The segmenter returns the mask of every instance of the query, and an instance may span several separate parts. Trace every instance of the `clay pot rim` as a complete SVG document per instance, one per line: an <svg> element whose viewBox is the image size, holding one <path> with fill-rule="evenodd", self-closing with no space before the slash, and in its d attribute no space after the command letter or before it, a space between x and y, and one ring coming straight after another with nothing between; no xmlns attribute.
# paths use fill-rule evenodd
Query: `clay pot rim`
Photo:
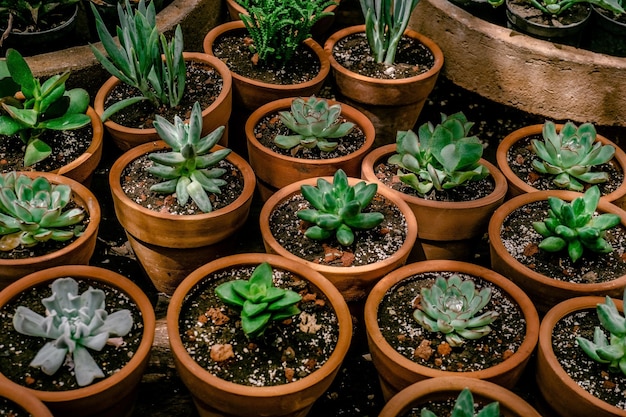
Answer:
<svg viewBox="0 0 626 417"><path fill-rule="evenodd" d="M498 168L483 158L480 159L480 164L488 168L490 174L494 181L494 190L489 195L475 200L455 202L440 201L428 200L400 192L389 187L379 180L374 173L374 168L377 162L383 158L396 152L396 144L389 144L378 148L369 153L364 159L362 164L363 176L369 178L376 178L374 181L382 185L393 192L402 196L402 198L411 204L418 206L437 208L448 210L465 210L494 204L504 199L508 189L506 178Z"/></svg>
<svg viewBox="0 0 626 417"><path fill-rule="evenodd" d="M19 385L8 380L0 380L0 398L5 398L16 404L29 414L35 417L54 417L50 411L41 400L28 391L25 387Z"/></svg>
<svg viewBox="0 0 626 417"><path fill-rule="evenodd" d="M192 272L179 284L171 298L167 312L167 330L172 351L176 359L199 379L205 383L234 395L259 398L296 393L331 375L340 365L350 345L352 337L352 326L350 313L346 302L338 290L320 273L309 268L303 268L302 264L278 255L262 253L242 253L219 258L204 265ZM191 358L184 347L180 338L178 320L179 314L185 297L194 286L207 275L213 272L235 266L259 264L263 262L268 262L274 267L287 270L305 278L319 288L328 298L336 313L340 330L336 346L330 357L318 370L299 380L284 385L262 387L242 385L219 378L210 373Z"/></svg>
<svg viewBox="0 0 626 417"><path fill-rule="evenodd" d="M119 371L106 378L102 379L87 386L67 391L41 391L29 388L24 388L46 403L60 403L97 395L117 385L130 376L133 372L150 353L155 333L156 321L155 314L150 301L144 292L133 282L127 278L113 271L94 266L82 265L64 265L41 270L27 275L11 284L0 292L0 305L4 305L21 292L42 283L51 281L57 278L70 276L76 279L91 280L99 281L116 288L125 293L134 301L141 312L143 321L143 335L140 344L132 357ZM9 380L4 375L0 374L0 380Z"/></svg>
<svg viewBox="0 0 626 417"><path fill-rule="evenodd" d="M508 294L518 305L526 321L526 333L522 343L515 353L501 363L479 371L463 372L462 376L481 379L490 379L514 369L527 361L537 345L540 323L537 311L530 299L521 288L497 272L481 266L462 261L446 260L427 260L406 265L395 270L387 275L376 284L370 293L366 301L364 313L365 325L370 338L386 356L410 371L430 378L455 375L459 376L457 372L440 370L424 366L410 360L395 350L384 338L378 325L378 307L387 290L406 277L425 272L447 271L464 273L477 276L496 285Z"/></svg>
<svg viewBox="0 0 626 417"><path fill-rule="evenodd" d="M530 185L524 181L514 173L507 162L507 158L509 151L514 144L530 136L541 134L543 128L543 124L535 124L520 128L508 134L499 144L496 151L496 160L498 167L505 177L508 182L512 184L518 189L525 193L540 191L540 190ZM603 136L598 134L596 140L604 145L612 145L615 149L615 154L613 158L620 166L625 177L618 189L601 197L613 203L626 195L626 153L618 146L613 142ZM564 124L556 124L557 133L563 128Z"/></svg>
<svg viewBox="0 0 626 417"><path fill-rule="evenodd" d="M570 201L583 194L577 192L561 190L547 190L522 194L507 201L494 212L489 222L488 231L489 240L491 248L509 265L540 284L558 289L566 289L581 292L600 292L626 286L626 274L608 282L587 284L568 282L550 278L527 267L512 257L504 246L500 238L500 232L503 221L511 212L520 207L536 201L545 200L551 195L566 201ZM601 199L598 205L599 211L606 213L613 213L621 216L621 224L626 228L626 212L610 202Z"/></svg>

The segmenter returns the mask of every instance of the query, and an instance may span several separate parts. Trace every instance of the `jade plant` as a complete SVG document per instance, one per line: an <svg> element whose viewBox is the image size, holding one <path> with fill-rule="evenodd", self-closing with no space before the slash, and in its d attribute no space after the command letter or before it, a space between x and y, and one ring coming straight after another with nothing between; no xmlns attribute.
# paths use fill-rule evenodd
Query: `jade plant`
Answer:
<svg viewBox="0 0 626 417"><path fill-rule="evenodd" d="M450 417L500 417L500 408L498 402L493 402L486 405L479 411L475 414L473 396L469 388L465 388L459 393ZM435 413L425 408L424 407L421 411L420 417L437 417Z"/></svg>
<svg viewBox="0 0 626 417"><path fill-rule="evenodd" d="M316 240L323 240L335 236L340 245L349 246L354 242L355 236L353 229L370 229L379 225L384 219L384 215L379 212L362 212L370 203L377 191L377 185L373 183L368 184L364 181L359 182L353 186L349 185L348 177L343 170L339 169L334 175L332 184L323 178L318 178L317 187L305 184L301 186L301 193L313 208L298 210L297 218L314 224L305 231L306 237Z"/></svg>
<svg viewBox="0 0 626 417"><path fill-rule="evenodd" d="M92 121L86 113L90 100L87 91L81 88L66 89L66 82L70 75L69 70L62 74L52 76L43 82L33 75L31 68L19 52L14 49L9 49L6 54L6 59L0 62L0 134L7 136L18 135L25 146L24 166L30 166L45 159L51 154L52 150L48 144L43 141L42 134L48 130L69 130L78 129L86 126ZM23 96L15 96L20 90Z"/></svg>
<svg viewBox="0 0 626 417"><path fill-rule="evenodd" d="M49 240L58 241L66 241L82 233L83 227L79 224L85 216L84 209L77 207L65 209L71 200L71 187L64 184L51 184L45 177L30 178L12 171L4 174L0 174L0 251L10 251L20 246L30 247Z"/></svg>
<svg viewBox="0 0 626 417"><path fill-rule="evenodd" d="M265 262L257 266L248 280L237 279L220 284L215 290L217 296L228 305L240 311L242 329L248 338L261 336L272 322L284 320L300 313L297 303L301 300L301 296L292 290L280 288L274 285L272 268L269 263Z"/></svg>
<svg viewBox="0 0 626 417"><path fill-rule="evenodd" d="M133 319L129 310L123 309L109 314L105 308L105 291L91 287L81 294L78 293L79 285L73 278L57 278L51 285L52 295L41 300L46 309L45 317L24 306L18 306L13 317L13 326L17 332L30 336L53 340L47 342L38 352L30 363L31 367L40 368L46 375L54 375L64 363L72 362L77 383L80 387L91 384L95 378L104 378L104 374L87 349L101 351L112 337L123 337L132 329Z"/></svg>
<svg viewBox="0 0 626 417"><path fill-rule="evenodd" d="M626 376L626 318L620 313L612 299L608 296L606 296L605 302L597 305L596 309L598 318L602 327L596 325L592 341L582 337L577 337L577 343L586 354L595 361L602 364L608 364L608 367L611 372L620 372ZM608 339L602 329L603 327L611 335ZM626 304L626 291L624 291L623 300L625 306Z"/></svg>
<svg viewBox="0 0 626 417"><path fill-rule="evenodd" d="M581 183L595 184L608 181L609 177L606 172L596 171L591 171L593 167L604 164L611 160L616 152L613 145L604 145L596 139L596 130L592 123L585 123L577 127L571 122L567 122L558 134L554 122L547 121L542 128L543 141L532 139L532 149L540 159L533 160L532 165L537 172L553 176L552 181L556 186L576 191L581 191L585 188Z"/></svg>
<svg viewBox="0 0 626 417"><path fill-rule="evenodd" d="M467 182L479 180L485 178L489 173L488 169L480 163L483 151L482 142L475 136L469 136L469 131L473 125L461 111L449 116L441 113L441 123L435 126L430 122L421 125L416 135L412 130L398 132L396 143L396 153L389 158L388 162L399 167L398 176L401 181L414 189L421 195L429 193L433 188L438 191L454 188Z"/></svg>
<svg viewBox="0 0 626 417"><path fill-rule="evenodd" d="M279 112L280 121L296 135L277 135L274 140L277 146L284 149L292 149L298 145L308 148L316 147L323 151L332 151L338 146L337 142L327 139L334 139L343 137L352 131L355 125L351 122L341 122L340 117L342 108L340 103L330 105L326 99L311 96L307 99L301 98L294 99L291 105L291 110Z"/></svg>
<svg viewBox="0 0 626 417"><path fill-rule="evenodd" d="M224 148L211 152L223 134L225 127L221 126L202 138L202 111L200 105L197 101L193 107L189 123L185 123L179 116L175 116L174 125L161 116L156 115L154 125L159 137L171 147L171 151L150 153L148 158L155 163L148 168L148 172L166 181L151 186L150 190L159 193L174 193L179 204L184 206L190 199L204 212L212 212L212 205L208 193L221 194L220 187L226 184L225 180L220 178L227 170L215 166L230 154L231 150Z"/></svg>
<svg viewBox="0 0 626 417"><path fill-rule="evenodd" d="M486 287L478 291L472 279L464 280L458 275L454 274L447 279L441 276L437 277L432 287L425 287L420 290L419 304L413 315L417 322L429 332L440 332L444 334L448 345L455 347L462 346L467 339L474 340L489 334L491 330L490 324L498 317L498 313L494 311L487 311L477 316L480 311L488 304L491 298L491 289Z"/></svg>
<svg viewBox="0 0 626 417"><path fill-rule="evenodd" d="M598 253L610 253L614 249L605 239L605 232L621 223L621 219L619 215L613 213L595 214L596 209L600 199L600 192L597 186L592 186L583 195L574 199L570 204L556 197L548 197L549 208L548 213L549 217L540 222L533 222L533 228L545 238L538 245L540 249L550 252L557 252L566 249L571 261L575 262L581 258L585 249Z"/></svg>
<svg viewBox="0 0 626 417"><path fill-rule="evenodd" d="M253 41L250 47L252 51L261 63L280 66L291 60L297 48L301 45L303 41L311 36L311 29L315 23L323 17L332 15L332 12L324 12L324 9L337 3L331 0L323 1L299 0L239 0L238 2L249 14L240 13L240 17Z"/></svg>

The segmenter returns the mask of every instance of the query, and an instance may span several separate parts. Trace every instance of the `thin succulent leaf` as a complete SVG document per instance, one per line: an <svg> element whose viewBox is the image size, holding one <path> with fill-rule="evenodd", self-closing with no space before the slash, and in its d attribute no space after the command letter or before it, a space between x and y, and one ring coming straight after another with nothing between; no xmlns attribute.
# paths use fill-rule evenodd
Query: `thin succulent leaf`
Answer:
<svg viewBox="0 0 626 417"><path fill-rule="evenodd" d="M583 246L581 241L579 240L573 240L569 242L568 241L567 247L568 255L572 261L572 262L576 262L582 257L583 253Z"/></svg>
<svg viewBox="0 0 626 417"><path fill-rule="evenodd" d="M198 207L202 211L206 213L213 211L213 207L209 197L204 189L200 183L196 181L189 180L189 183L184 187L188 195ZM185 198L185 194L181 194L179 189L183 187L179 185L187 178L183 177L179 180L179 184L177 187L177 198L180 203L184 205L187 200L183 203L181 203L181 198Z"/></svg>
<svg viewBox="0 0 626 417"><path fill-rule="evenodd" d="M141 96L136 96L134 97L129 97L119 101L108 107L105 110L101 116L101 119L103 122L107 120L114 114L123 109L132 105L148 99L147 97Z"/></svg>

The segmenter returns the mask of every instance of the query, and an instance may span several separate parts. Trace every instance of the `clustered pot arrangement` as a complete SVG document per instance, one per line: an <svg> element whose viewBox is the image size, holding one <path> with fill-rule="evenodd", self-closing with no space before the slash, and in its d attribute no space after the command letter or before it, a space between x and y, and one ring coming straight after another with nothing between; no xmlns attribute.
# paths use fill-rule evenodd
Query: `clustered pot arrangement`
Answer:
<svg viewBox="0 0 626 417"><path fill-rule="evenodd" d="M386 274L406 263L417 237L418 226L414 216L408 205L389 190L356 178L348 178L344 171L338 170L333 177L321 177L302 180L283 187L271 196L262 207L259 220L262 239L267 252L277 254L296 261L321 273L337 287L348 302L362 301L374 284Z"/></svg>
<svg viewBox="0 0 626 417"><path fill-rule="evenodd" d="M167 314L168 334L177 369L184 383L192 393L199 416L305 416L315 400L326 391L337 373L350 344L352 333L351 317L346 302L338 291L323 275L295 261L276 255L254 253L227 256L204 265L193 272L180 284L171 299Z"/></svg>
<svg viewBox="0 0 626 417"><path fill-rule="evenodd" d="M367 298L364 313L368 344L373 363L378 373L383 395L387 400L413 383L430 378L461 376L487 380L510 389L519 379L537 343L539 330L539 318L533 303L519 287L503 276L489 269L466 262L443 260L433 260L408 264L388 274L376 284Z"/></svg>
<svg viewBox="0 0 626 417"><path fill-rule="evenodd" d="M416 134L411 130L398 132L396 143L383 146L372 151L363 160L361 177L391 190L409 204L417 219L419 227L419 237L426 259L451 259L466 260L472 240L485 233L490 218L495 209L501 205L505 198L507 190L507 181L497 167L482 158L483 147L481 141L475 136L470 136L469 131L472 126L463 113L459 112L449 116L443 115L440 124L434 125L430 122L421 125Z"/></svg>
<svg viewBox="0 0 626 417"><path fill-rule="evenodd" d="M359 177L362 160L374 145L375 133L374 126L364 114L352 107L336 101L312 96L305 99L301 97L280 99L261 106L251 114L246 123L246 131L248 159L257 176L259 189L264 201L277 190L291 183L308 178L333 175L338 169L342 169L348 176Z"/></svg>
<svg viewBox="0 0 626 417"><path fill-rule="evenodd" d="M155 332L155 315L149 300L142 290L128 279L114 272L93 266L67 265L39 271L28 275L0 291L0 323L4 340L2 344L10 348L14 354L2 361L0 379L21 385L44 403L56 415L91 416L127 416L131 414L137 388L147 364Z"/></svg>

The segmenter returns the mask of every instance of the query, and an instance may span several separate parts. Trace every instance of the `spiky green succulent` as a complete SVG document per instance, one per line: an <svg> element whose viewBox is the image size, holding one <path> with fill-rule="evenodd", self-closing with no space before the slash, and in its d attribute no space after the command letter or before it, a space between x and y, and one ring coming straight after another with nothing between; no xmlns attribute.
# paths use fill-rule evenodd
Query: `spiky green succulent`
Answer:
<svg viewBox="0 0 626 417"><path fill-rule="evenodd" d="M570 204L556 197L548 197L549 208L548 212L549 217L541 222L533 222L533 228L544 237L543 241L538 245L540 249L550 252L558 252L566 248L570 259L574 262L581 258L585 249L598 253L610 253L614 249L604 238L606 230L614 227L621 223L621 218L615 213L606 213L599 215L594 215L600 198L600 192L597 186L592 186L583 195L574 199Z"/></svg>
<svg viewBox="0 0 626 417"><path fill-rule="evenodd" d="M291 149L299 145L308 148L318 147L321 151L332 151L338 146L338 142L326 140L343 137L352 131L355 125L351 122L341 122L339 118L341 114L342 107L339 103L330 105L326 99L311 96L306 100L302 98L296 98L292 102L290 111L281 111L279 115L280 121L296 134L292 135L277 135L274 140L276 145L284 149Z"/></svg>
<svg viewBox="0 0 626 417"><path fill-rule="evenodd" d="M577 337L577 343L590 358L599 363L606 364L611 372L621 372L626 376L626 318L620 313L612 299L607 295L604 303L598 304L596 308L598 318L603 328L611 335L608 339L605 333L600 326L595 326L593 341L587 339L582 337ZM626 306L626 290L623 296L623 302Z"/></svg>
<svg viewBox="0 0 626 417"><path fill-rule="evenodd" d="M292 290L280 288L274 285L272 268L269 263L265 262L257 266L248 280L237 279L220 284L215 290L216 295L224 302L240 311L242 330L250 338L262 335L271 322L283 320L291 317L301 312L296 304L301 300L301 296Z"/></svg>
<svg viewBox="0 0 626 417"><path fill-rule="evenodd" d="M61 241L66 241L82 233L82 226L75 226L85 218L84 209L77 207L64 210L71 200L71 186L63 184L52 184L44 177L31 178L14 171L0 175L0 251L10 251L20 246L29 247L48 240Z"/></svg>
<svg viewBox="0 0 626 417"><path fill-rule="evenodd" d="M532 165L537 172L553 176L552 182L560 188L565 188L576 191L581 191L585 188L581 182L591 184L603 183L609 180L608 173L599 171L592 171L592 167L604 164L611 160L615 153L615 147L611 145L604 145L596 139L597 135L595 127L590 123L584 123L577 128L572 122L567 122L557 134L554 122L547 121L542 128L543 142L536 139L532 139L532 149L540 159L533 160Z"/></svg>
<svg viewBox="0 0 626 417"><path fill-rule="evenodd" d="M489 173L488 169L480 163L483 151L482 142L475 136L468 136L473 123L468 121L462 111L449 116L441 113L441 123L436 126L429 122L421 125L416 135L412 130L397 132L396 153L389 158L388 163L399 166L398 176L402 182L413 188L421 195L427 194L433 189L440 191L456 187L468 181L473 181L485 178Z"/></svg>
<svg viewBox="0 0 626 417"><path fill-rule="evenodd" d="M500 417L500 410L499 403L496 401L486 405L477 413L475 413L473 396L469 388L465 388L459 393L451 414L450 417ZM431 411L425 408L424 407L421 411L420 417L437 417L437 415Z"/></svg>
<svg viewBox="0 0 626 417"><path fill-rule="evenodd" d="M188 125L179 116L175 116L174 125L157 114L154 125L160 138L173 149L169 152L156 152L148 155L155 164L147 169L152 174L166 180L151 187L151 191L171 194L176 192L176 198L179 204L184 205L191 199L203 212L212 212L212 205L208 193L221 194L220 186L226 185L226 181L220 178L227 170L215 166L229 155L232 150L225 148L211 152L221 137L225 128L222 125L206 136L202 137L202 117L200 104L196 102L193 107Z"/></svg>
<svg viewBox="0 0 626 417"><path fill-rule="evenodd" d="M52 295L41 300L46 309L46 316L44 317L25 306L18 306L13 318L13 326L17 332L30 336L53 340L46 343L31 361L30 366L41 369L46 375L54 375L66 361L66 356L70 354L73 364L73 370L79 387L91 384L95 378L104 378L104 374L87 349L101 351L112 336L122 337L128 334L133 324L133 319L129 310L123 309L110 314L105 309L105 292L91 287L82 294L78 295L78 284L73 278L57 278L51 285Z"/></svg>
<svg viewBox="0 0 626 417"><path fill-rule="evenodd" d="M317 240L323 240L335 235L340 245L349 246L354 242L355 237L353 229L370 229L380 224L384 219L384 215L379 212L362 212L370 203L377 191L377 185L373 183L368 184L364 181L359 182L353 186L350 186L347 176L343 170L339 169L334 175L332 184L323 178L317 179L317 187L310 185L301 185L301 192L305 199L311 204L313 208L298 211L297 215L300 219L314 224L305 231L305 236Z"/></svg>
<svg viewBox="0 0 626 417"><path fill-rule="evenodd" d="M491 298L491 290L488 286L477 292L474 282L470 279L463 281L459 275L454 274L447 279L439 275L432 286L422 288L420 292L420 302L413 315L419 324L430 332L440 332L444 334L447 342L454 347L463 345L467 339L477 339L486 335L491 331L490 324L498 317L498 313L494 311L488 311L476 316L489 302Z"/></svg>

